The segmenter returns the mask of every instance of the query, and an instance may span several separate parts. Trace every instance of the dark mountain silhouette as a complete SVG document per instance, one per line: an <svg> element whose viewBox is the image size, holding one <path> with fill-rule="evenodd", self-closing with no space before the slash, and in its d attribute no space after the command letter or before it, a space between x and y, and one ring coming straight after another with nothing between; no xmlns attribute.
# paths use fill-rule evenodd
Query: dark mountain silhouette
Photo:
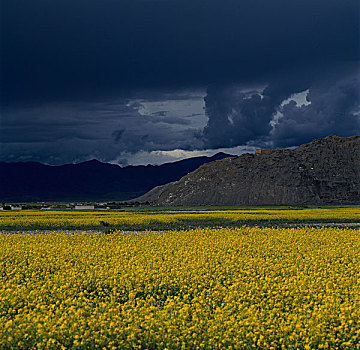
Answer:
<svg viewBox="0 0 360 350"><path fill-rule="evenodd" d="M179 181L169 185L160 193L156 203L160 205L186 206L205 205L295 205L312 204L316 205L337 204L360 204L360 136L343 137L329 136L322 139L318 139L292 150L286 149L272 150L260 150L255 154L244 154L237 157L231 157L203 165L195 171L188 174Z"/></svg>
<svg viewBox="0 0 360 350"><path fill-rule="evenodd" d="M24 162L12 163L0 162L0 202L22 202L45 201L125 201L138 197L155 187L177 180L205 163L230 156L221 152L211 157L196 157L162 165L132 166L123 167L93 160L77 164L70 164L58 166L51 166L33 162Z"/></svg>

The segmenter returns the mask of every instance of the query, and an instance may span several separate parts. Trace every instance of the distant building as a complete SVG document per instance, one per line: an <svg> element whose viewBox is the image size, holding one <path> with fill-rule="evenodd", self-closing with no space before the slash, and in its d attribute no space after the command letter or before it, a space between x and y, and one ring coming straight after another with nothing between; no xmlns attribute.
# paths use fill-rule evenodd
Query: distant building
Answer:
<svg viewBox="0 0 360 350"><path fill-rule="evenodd" d="M94 209L94 205L84 205L78 204L80 205L75 205L75 208L73 209L80 210L92 210Z"/></svg>
<svg viewBox="0 0 360 350"><path fill-rule="evenodd" d="M12 205L10 206L11 210L22 210L22 207L20 206L14 206Z"/></svg>
<svg viewBox="0 0 360 350"><path fill-rule="evenodd" d="M270 154L272 152L271 149L256 149L255 154L256 155L266 154Z"/></svg>

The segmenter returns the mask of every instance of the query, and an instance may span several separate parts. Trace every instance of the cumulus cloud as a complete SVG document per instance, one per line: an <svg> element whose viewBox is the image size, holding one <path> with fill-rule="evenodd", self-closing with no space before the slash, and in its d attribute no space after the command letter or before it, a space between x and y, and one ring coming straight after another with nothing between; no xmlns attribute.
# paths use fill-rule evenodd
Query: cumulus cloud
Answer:
<svg viewBox="0 0 360 350"><path fill-rule="evenodd" d="M206 113L209 119L203 134L205 147L230 147L247 144L262 146L285 147L295 146L313 139L333 134L341 136L347 136L360 133L359 122L359 113L360 105L359 90L360 82L357 65L340 66L335 70L314 74L289 74L273 77L264 89L259 88L252 91L245 91L235 85L227 86L217 86L209 88L205 99ZM297 98L302 99L305 94L298 94L307 90L307 103L298 103Z"/></svg>
<svg viewBox="0 0 360 350"><path fill-rule="evenodd" d="M360 80L358 75L354 75L342 76L322 82L314 82L310 88L307 98L310 104L299 106L293 100L278 108L282 116L276 125L271 135L274 146L284 147L289 146L296 145L308 142L315 138L324 137L333 134L340 136L348 136L356 134L360 134L360 97L359 92Z"/></svg>
<svg viewBox="0 0 360 350"><path fill-rule="evenodd" d="M213 87L209 88L205 99L206 113L209 119L207 126L204 129L204 146L208 148L211 147L215 148L220 147L231 147L247 143L249 141L257 139L267 135L270 131L270 127L269 123L272 115L275 110L276 105L270 96L263 94L259 91L250 92L246 93L233 86L229 87Z"/></svg>

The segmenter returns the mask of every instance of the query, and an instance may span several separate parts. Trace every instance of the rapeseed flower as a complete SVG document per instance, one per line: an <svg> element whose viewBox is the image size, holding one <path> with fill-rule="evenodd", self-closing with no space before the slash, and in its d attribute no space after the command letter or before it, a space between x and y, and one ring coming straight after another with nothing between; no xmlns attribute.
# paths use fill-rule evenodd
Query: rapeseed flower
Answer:
<svg viewBox="0 0 360 350"><path fill-rule="evenodd" d="M0 234L0 349L82 349L95 348L104 349L242 349L246 348L275 349L289 348L360 349L360 231L331 228L252 228L244 226L240 228L200 229L166 232L127 233L117 232L107 235L84 232L73 234L55 232L47 234Z"/></svg>

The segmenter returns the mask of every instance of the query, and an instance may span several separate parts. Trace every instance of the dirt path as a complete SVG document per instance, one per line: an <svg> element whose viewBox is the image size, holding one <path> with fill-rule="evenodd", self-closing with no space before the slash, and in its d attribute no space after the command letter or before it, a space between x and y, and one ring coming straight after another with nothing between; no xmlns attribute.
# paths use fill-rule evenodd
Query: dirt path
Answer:
<svg viewBox="0 0 360 350"><path fill-rule="evenodd" d="M105 234L105 232L101 230L85 230L87 229L81 230L78 229L74 230L65 229L67 230L58 229L50 230L47 229L43 230L0 230L0 234L44 234L44 235L53 233L64 234L79 234L83 233L100 234ZM328 222L318 223L304 222L297 224L295 223L278 225L278 227L285 228L289 228L306 227L304 226L313 227L334 227L343 228L356 229L360 228L360 222L353 223L345 222L341 223L337 222ZM119 233L127 234L136 233L143 233L147 231L139 231L135 229L133 230L118 230ZM209 227L215 229L219 227ZM172 230L160 230L162 231L170 231ZM268 227L266 224L264 227Z"/></svg>

